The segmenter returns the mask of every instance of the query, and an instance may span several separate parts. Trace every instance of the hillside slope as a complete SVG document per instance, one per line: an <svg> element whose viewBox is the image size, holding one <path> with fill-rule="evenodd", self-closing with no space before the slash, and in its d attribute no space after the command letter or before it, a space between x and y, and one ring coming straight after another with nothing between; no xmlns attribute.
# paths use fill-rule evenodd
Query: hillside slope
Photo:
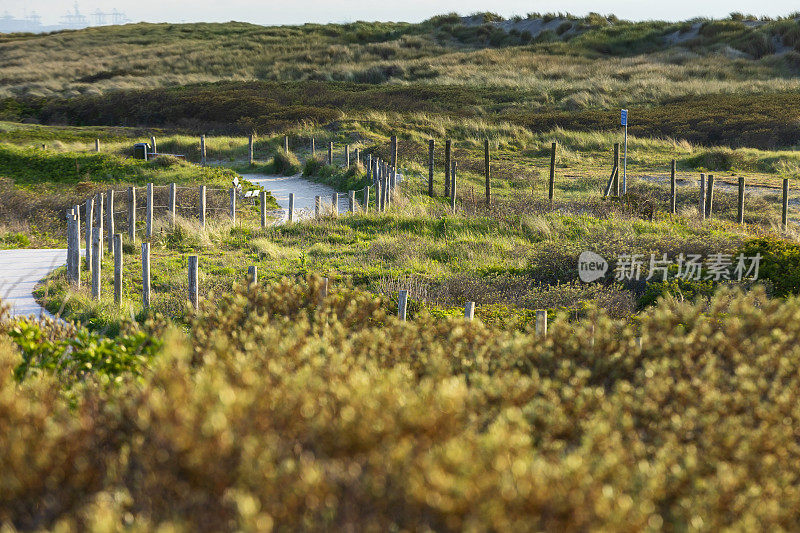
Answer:
<svg viewBox="0 0 800 533"><path fill-rule="evenodd" d="M266 27L234 22L222 24L135 24L38 35L0 35L0 96L73 95L121 89L168 86L224 80L298 81L307 80L373 83L416 83L516 87L536 92L539 105L569 110L602 107L628 102L651 103L693 94L760 92L800 87L800 23L795 17L765 22L737 16L724 20L698 20L679 23L651 22L633 23L595 15L584 18L548 15L504 20L490 13L470 17L440 16L419 24L358 22L349 24Z"/></svg>

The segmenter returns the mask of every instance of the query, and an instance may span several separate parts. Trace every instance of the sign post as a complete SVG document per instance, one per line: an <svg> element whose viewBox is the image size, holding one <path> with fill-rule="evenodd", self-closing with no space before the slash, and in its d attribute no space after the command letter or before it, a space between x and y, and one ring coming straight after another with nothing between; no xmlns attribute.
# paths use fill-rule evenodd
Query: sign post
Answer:
<svg viewBox="0 0 800 533"><path fill-rule="evenodd" d="M627 189L626 184L626 177L627 155L628 133L628 109L621 109L621 125L625 127L624 150L623 168L622 191L622 195L626 194Z"/></svg>

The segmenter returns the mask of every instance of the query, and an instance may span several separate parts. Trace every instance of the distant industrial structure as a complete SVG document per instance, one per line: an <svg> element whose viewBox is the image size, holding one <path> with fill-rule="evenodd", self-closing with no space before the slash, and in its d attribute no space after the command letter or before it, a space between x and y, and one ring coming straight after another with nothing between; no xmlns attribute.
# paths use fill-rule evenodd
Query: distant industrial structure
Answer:
<svg viewBox="0 0 800 533"><path fill-rule="evenodd" d="M59 19L59 23L51 25L42 24L42 18L35 12L28 13L22 18L15 18L6 11L0 18L0 33L39 33L70 29L79 29L91 26L121 25L132 21L123 13L114 8L111 12L105 12L98 8L88 16L81 13L77 1L72 10L68 12Z"/></svg>

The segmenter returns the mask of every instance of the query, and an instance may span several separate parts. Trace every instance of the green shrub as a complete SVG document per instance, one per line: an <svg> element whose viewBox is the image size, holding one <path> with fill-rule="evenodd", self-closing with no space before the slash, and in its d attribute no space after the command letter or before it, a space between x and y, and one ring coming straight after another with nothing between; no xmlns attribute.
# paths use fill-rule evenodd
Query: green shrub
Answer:
<svg viewBox="0 0 800 533"><path fill-rule="evenodd" d="M758 253L762 257L759 270L759 279L771 281L774 296L783 297L800 294L800 244L786 240L770 237L765 237L748 241L737 254L742 253L747 257L753 257Z"/></svg>
<svg viewBox="0 0 800 533"><path fill-rule="evenodd" d="M299 173L301 169L301 165L299 160L295 154L290 152L291 153L278 152L273 159L273 171L277 174L287 176L295 175Z"/></svg>

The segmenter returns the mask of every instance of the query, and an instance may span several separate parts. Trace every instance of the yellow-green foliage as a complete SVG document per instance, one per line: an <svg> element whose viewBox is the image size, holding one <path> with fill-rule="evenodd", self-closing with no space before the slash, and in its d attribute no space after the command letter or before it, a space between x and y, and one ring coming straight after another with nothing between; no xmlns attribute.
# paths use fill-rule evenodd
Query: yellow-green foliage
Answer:
<svg viewBox="0 0 800 533"><path fill-rule="evenodd" d="M205 305L190 321L189 332L165 332L165 347L140 377L104 385L88 376L69 407L61 398L58 376L37 375L17 384L11 372L21 359L2 335L0 344L0 522L19 528L117 529L132 524L144 530L170 524L190 530L428 530L496 530L791 529L797 526L800 497L800 406L800 301L768 301L760 295L718 294L707 308L669 301L643 315L638 329L602 316L581 324L554 323L546 340L457 319L400 322L385 315L379 298L334 288L323 299L318 278L306 283L253 287Z"/></svg>

